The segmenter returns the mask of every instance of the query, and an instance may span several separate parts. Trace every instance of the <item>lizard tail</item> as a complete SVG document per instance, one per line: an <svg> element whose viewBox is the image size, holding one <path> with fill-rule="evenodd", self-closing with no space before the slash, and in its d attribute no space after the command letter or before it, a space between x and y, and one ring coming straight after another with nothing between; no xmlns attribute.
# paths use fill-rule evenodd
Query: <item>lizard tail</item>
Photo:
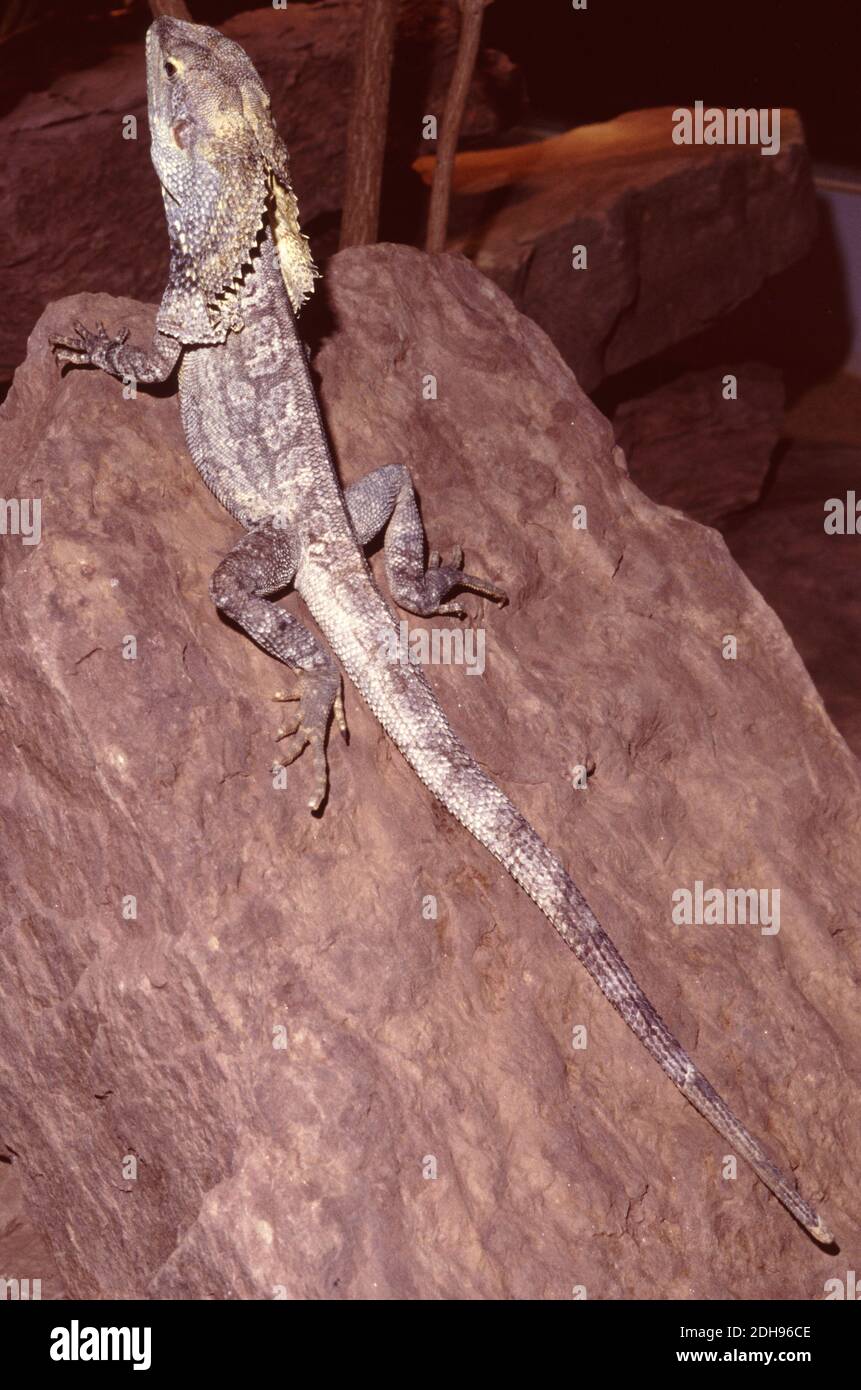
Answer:
<svg viewBox="0 0 861 1390"><path fill-rule="evenodd" d="M435 707L433 714L425 703L422 738L416 740L414 717L403 724L397 700L375 700L376 712L410 764L433 793L498 860L539 907L637 1037L686 1098L748 1163L767 1187L817 1242L830 1246L834 1238L820 1216L702 1074L660 1017L577 887L536 831L476 762L451 729L428 687L424 686Z"/></svg>
<svg viewBox="0 0 861 1390"><path fill-rule="evenodd" d="M535 830L479 765L452 729L430 685L416 666L367 657L392 622L390 611L379 596L370 615L357 606L351 611L352 593L344 588L337 604L350 621L329 622L331 600L328 579L317 590L306 581L301 592L353 682L399 750L433 795L498 859L510 875L536 903L621 1016L679 1090L731 1146L745 1158L762 1181L818 1243L833 1244L831 1233L813 1208L705 1078L659 1016L575 884Z"/></svg>
<svg viewBox="0 0 861 1390"><path fill-rule="evenodd" d="M495 820L492 829L488 827L485 813L475 816L464 813L449 781L447 791L455 805L449 807L475 836L500 860L514 879L538 905L617 1011L683 1095L733 1148L746 1159L760 1179L818 1242L832 1245L833 1236L810 1203L797 1190L791 1180L769 1156L761 1143L742 1123L689 1057L644 993L613 942L601 926L576 885L530 824L487 778L496 795ZM486 808L486 796L474 803Z"/></svg>

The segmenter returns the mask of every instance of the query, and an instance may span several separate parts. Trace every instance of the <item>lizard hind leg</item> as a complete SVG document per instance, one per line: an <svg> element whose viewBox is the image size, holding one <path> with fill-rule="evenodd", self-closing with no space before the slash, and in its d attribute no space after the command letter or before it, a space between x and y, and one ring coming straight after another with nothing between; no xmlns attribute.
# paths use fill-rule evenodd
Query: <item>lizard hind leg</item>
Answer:
<svg viewBox="0 0 861 1390"><path fill-rule="evenodd" d="M496 586L463 570L463 552L458 548L446 564L435 551L431 553L427 567L424 562L425 535L408 469L402 465L388 465L360 480L346 490L345 500L359 543L365 545L385 527L385 558L389 588L398 606L421 616L448 614L464 617L466 612L457 604L443 601L456 589L468 590L503 604L507 602L507 595Z"/></svg>
<svg viewBox="0 0 861 1390"><path fill-rule="evenodd" d="M295 574L298 549L287 528L270 516L246 533L217 567L210 582L210 594L219 610L234 622L264 650L291 668L296 678L296 689L290 693L277 692L275 700L298 700L298 709L293 726L279 729L278 740L293 737L295 741L280 765L288 766L308 747L314 766L314 789L307 804L314 813L320 810L328 789L327 741L333 708L342 733L346 732L341 695L341 675L331 655L301 622L264 596L287 586Z"/></svg>

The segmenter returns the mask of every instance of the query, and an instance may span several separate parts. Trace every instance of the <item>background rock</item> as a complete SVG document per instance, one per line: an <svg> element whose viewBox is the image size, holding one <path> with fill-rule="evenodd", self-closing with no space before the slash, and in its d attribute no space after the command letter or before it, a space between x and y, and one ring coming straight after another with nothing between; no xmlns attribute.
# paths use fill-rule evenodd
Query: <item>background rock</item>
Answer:
<svg viewBox="0 0 861 1390"><path fill-rule="evenodd" d="M780 372L766 364L748 363L738 366L723 365L686 374L645 395L623 402L612 417L616 436L625 451L631 476L654 501L684 510L691 517L720 529L735 560L780 616L806 664L832 718L854 752L861 755L861 600L858 583L859 535L831 535L824 530L827 500L861 494L861 383L845 376L811 393L783 419L784 392ZM723 400L722 379L730 372L738 379L738 400Z"/></svg>
<svg viewBox="0 0 861 1390"><path fill-rule="evenodd" d="M0 140L4 153L0 192L0 225L5 233L0 258L4 312L0 326L0 380L7 379L23 355L27 336L41 309L53 298L78 290L131 293L145 299L159 299L166 276L167 241L152 231L163 224L162 198L149 156L143 44L123 44L95 67L63 74L45 90L27 95L0 123ZM306 231L317 218L339 214L344 180L344 158L361 0L325 0L321 4L242 12L219 27L248 51L270 93L273 112L289 148L293 178ZM455 0L430 8L419 0L401 0L389 122L389 161L407 168L421 147L421 122L426 112L441 112L456 51L460 20ZM523 106L523 90L517 72L504 55L484 47L480 52L464 119L464 136L488 135L515 119ZM315 252L321 259L331 243L331 229L321 228L315 239ZM123 120L131 114L138 123L138 139L123 139Z"/></svg>
<svg viewBox="0 0 861 1390"><path fill-rule="evenodd" d="M602 124L581 126L549 140L517 147L461 153L456 160L454 188L468 198L460 211L465 230L452 236L450 248L464 252L549 334L585 390L688 337L754 294L766 279L798 259L812 243L817 229L815 194L800 121L790 109L781 111L781 148L777 156L763 156L755 146L682 146L672 143L672 107L629 112ZM588 269L572 269L572 248L583 245L588 251ZM414 166L429 180L433 158L421 157Z"/></svg>
<svg viewBox="0 0 861 1390"><path fill-rule="evenodd" d="M757 505L727 520L722 529L733 556L784 621L822 695L833 720L855 753L861 757L861 594L858 579L861 562L861 534L827 534L824 528L826 502L833 497L845 501L850 491L861 500L861 448L795 443L782 452L772 483Z"/></svg>
<svg viewBox="0 0 861 1390"><path fill-rule="evenodd" d="M78 315L148 334L154 310L92 294L54 304L39 322L0 418L3 496L43 498L42 544L4 537L0 678L6 775L0 792L6 853L0 987L0 1140L16 1153L33 1223L47 1237L70 1295L212 1297L568 1298L578 1284L593 1298L822 1298L824 1280L861 1265L857 1180L859 1062L857 888L861 859L859 771L778 619L732 561L719 535L649 501L628 478L608 424L585 398L545 335L465 261L381 245L336 256L317 311L323 400L345 479L405 459L415 473L433 546L464 542L470 564L507 585L511 607L474 614L488 632L485 676L443 666L429 673L458 730L560 853L669 1024L734 1106L800 1178L841 1238L838 1258L817 1249L740 1162L737 1181L721 1180L725 1145L674 1090L532 906L477 844L434 805L354 695L347 692L352 744L332 748L332 793L322 820L304 810L310 770L300 760L279 792L269 776L283 670L217 617L207 596L207 578L238 532L199 480L184 449L176 401L161 391L124 400L118 383L95 371L56 376L46 339ZM670 894L695 883L781 888L782 930L673 926ZM595 764L587 791L572 790L571 767ZM738 661L720 658L725 633L739 636ZM574 506L588 507L588 531L571 526ZM422 398L426 372L438 378L438 400ZM125 895L137 896L137 920L123 920ZM575 1026L587 1027L588 1047L572 1049ZM121 656L128 635L137 637L137 660Z"/></svg>
<svg viewBox="0 0 861 1390"><path fill-rule="evenodd" d="M649 394L623 403L612 418L617 439L625 453L632 479L654 500L681 509L698 521L713 525L726 513L754 503L761 492L782 427L785 391L780 371L766 364L719 365L706 371L686 373ZM723 382L727 375L735 376L737 399L725 399Z"/></svg>

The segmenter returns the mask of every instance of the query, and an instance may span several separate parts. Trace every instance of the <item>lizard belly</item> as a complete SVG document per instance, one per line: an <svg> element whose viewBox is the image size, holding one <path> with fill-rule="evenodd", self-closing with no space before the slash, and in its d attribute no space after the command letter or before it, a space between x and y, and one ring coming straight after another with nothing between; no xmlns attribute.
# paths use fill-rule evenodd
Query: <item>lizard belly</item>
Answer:
<svg viewBox="0 0 861 1390"><path fill-rule="evenodd" d="M242 364L224 357L225 347L186 349L180 369L179 390L182 421L189 449L199 473L221 503L246 526L289 506L289 470L283 466L300 437L289 377L274 370L269 381L264 375L249 379ZM274 361L280 356L275 346L269 350Z"/></svg>
<svg viewBox="0 0 861 1390"><path fill-rule="evenodd" d="M308 439L306 364L304 348L283 302L285 298L279 279L274 285L273 253L267 241L240 291L239 308L243 328L229 333L223 345L187 347L180 364L179 391L182 420L191 455L204 481L221 503L247 527L274 513L290 515L295 508L296 475L301 469L302 442Z"/></svg>

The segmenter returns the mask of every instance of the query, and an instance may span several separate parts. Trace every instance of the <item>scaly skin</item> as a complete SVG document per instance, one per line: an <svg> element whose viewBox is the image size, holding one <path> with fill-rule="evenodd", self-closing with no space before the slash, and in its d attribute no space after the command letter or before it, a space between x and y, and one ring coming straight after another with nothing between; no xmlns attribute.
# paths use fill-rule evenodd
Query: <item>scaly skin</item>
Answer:
<svg viewBox="0 0 861 1390"><path fill-rule="evenodd" d="M171 268L152 347L147 351L77 325L74 337L54 341L58 359L148 381L166 380L179 360L179 396L189 449L204 480L246 531L212 576L212 598L252 639L295 672L298 702L293 757L309 746L317 770L311 808L319 810L327 789L326 742L333 709L343 728L339 668L332 656L302 624L266 597L292 581L352 681L426 787L500 862L536 903L666 1074L816 1240L829 1245L833 1239L819 1216L706 1080L652 1007L571 878L527 821L479 766L451 728L421 670L386 659L384 640L396 621L372 578L362 547L384 528L389 589L400 606L420 615L460 612L447 596L463 587L504 602L500 589L462 571L459 554L448 564L424 565L424 534L406 468L385 467L343 493L334 467L294 317L316 273L299 228L285 149L272 122L261 81L242 49L212 29L162 17L153 24L147 38L148 92L154 163L162 184L171 243Z"/></svg>

